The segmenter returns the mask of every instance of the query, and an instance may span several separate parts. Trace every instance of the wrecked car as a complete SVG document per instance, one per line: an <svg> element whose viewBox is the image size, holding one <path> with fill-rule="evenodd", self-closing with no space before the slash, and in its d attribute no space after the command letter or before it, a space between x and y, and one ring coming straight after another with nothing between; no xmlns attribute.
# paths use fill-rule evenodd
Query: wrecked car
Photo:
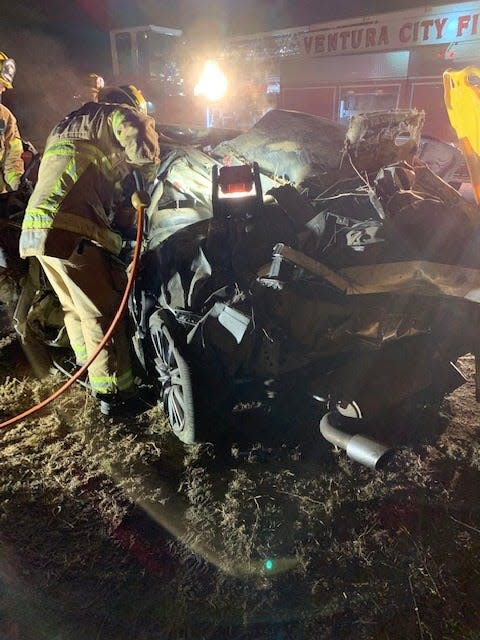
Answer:
<svg viewBox="0 0 480 640"><path fill-rule="evenodd" d="M433 403L466 381L454 362L462 355L477 352L480 292L479 211L417 157L424 113L413 110L378 112L353 117L348 128L318 116L272 109L250 130L208 147L191 137L188 144L171 139L172 131L163 130L163 161L147 215L141 264L130 303L136 352L145 369L157 380L163 405L174 434L186 444L210 437L204 430L206 414L227 415L239 404L313 401L321 406L321 431L329 441L346 449L350 456L375 468L387 450L361 434L361 421L407 402Z"/></svg>
<svg viewBox="0 0 480 640"><path fill-rule="evenodd" d="M389 448L363 434L364 421L397 407L432 404L466 381L454 362L465 353L477 353L480 282L478 210L421 159L423 113L413 110L376 112L353 117L348 127L320 117L293 111L272 110L247 132L159 127L162 161L146 214L140 263L129 304L133 346L141 375L154 382L174 434L186 444L212 439L212 417L227 425L229 416L245 407L259 406L275 413L312 403L319 409L321 434L353 458L374 468L386 458ZM14 314L17 332L33 336L29 359L41 370L49 368L43 352L37 354L40 339L51 349L68 349L59 306L38 273L39 286L23 287ZM18 233L22 213L15 207L2 206L2 228ZM5 264L4 277L13 273L12 265L18 266L25 278L25 263Z"/></svg>

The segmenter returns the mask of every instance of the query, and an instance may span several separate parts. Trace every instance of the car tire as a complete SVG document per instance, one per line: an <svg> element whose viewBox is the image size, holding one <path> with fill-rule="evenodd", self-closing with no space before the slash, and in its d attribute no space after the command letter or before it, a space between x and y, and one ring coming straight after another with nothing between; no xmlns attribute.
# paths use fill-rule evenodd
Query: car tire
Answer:
<svg viewBox="0 0 480 640"><path fill-rule="evenodd" d="M161 397L164 411L174 434L185 444L193 444L197 441L196 437L197 433L196 425L197 413L194 398L191 369L175 343L172 333L159 312L154 312L150 318L149 324L151 345L153 349L155 369L161 392Z"/></svg>

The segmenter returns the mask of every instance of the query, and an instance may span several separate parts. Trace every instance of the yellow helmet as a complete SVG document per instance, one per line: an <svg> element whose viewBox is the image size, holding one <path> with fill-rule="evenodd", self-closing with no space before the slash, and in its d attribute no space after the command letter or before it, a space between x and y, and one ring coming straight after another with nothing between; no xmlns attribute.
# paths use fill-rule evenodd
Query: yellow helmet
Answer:
<svg viewBox="0 0 480 640"><path fill-rule="evenodd" d="M126 104L133 107L139 111L146 114L147 112L147 103L141 91L133 85L123 85L119 87L105 87L100 89L98 93L98 101L102 102L120 104Z"/></svg>
<svg viewBox="0 0 480 640"><path fill-rule="evenodd" d="M8 57L5 53L0 51L0 82L8 89L13 88L13 79L15 75L16 69L15 61L11 58Z"/></svg>

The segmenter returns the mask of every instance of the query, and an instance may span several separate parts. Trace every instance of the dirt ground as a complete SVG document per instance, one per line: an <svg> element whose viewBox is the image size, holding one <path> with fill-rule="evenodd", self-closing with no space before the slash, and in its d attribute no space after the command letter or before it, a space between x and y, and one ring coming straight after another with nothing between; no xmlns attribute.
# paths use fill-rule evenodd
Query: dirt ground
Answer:
<svg viewBox="0 0 480 640"><path fill-rule="evenodd" d="M255 421L244 418L247 444L184 446L170 433L160 409L155 407L128 423L116 424L100 415L83 387L75 386L45 410L0 432L0 639L5 640L259 640L370 639L471 640L480 638L480 409L474 398L472 357L466 356L458 364L470 381L445 399L438 412L430 411L405 425L400 415L386 426L386 436L394 440L397 429L405 435L386 468L375 472L351 461L321 438L317 424L259 432ZM4 326L0 343L0 422L21 412L59 387L63 380L55 374L40 382L32 377L14 335Z"/></svg>

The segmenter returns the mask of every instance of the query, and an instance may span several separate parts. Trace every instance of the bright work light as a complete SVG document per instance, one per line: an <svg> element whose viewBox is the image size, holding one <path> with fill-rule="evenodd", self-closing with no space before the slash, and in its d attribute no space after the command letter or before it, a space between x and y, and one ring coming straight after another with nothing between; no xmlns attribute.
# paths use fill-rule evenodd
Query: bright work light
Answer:
<svg viewBox="0 0 480 640"><path fill-rule="evenodd" d="M203 95L210 101L217 101L224 97L228 85L226 76L220 68L217 62L213 60L206 61L198 83L195 87L194 92L195 95Z"/></svg>

